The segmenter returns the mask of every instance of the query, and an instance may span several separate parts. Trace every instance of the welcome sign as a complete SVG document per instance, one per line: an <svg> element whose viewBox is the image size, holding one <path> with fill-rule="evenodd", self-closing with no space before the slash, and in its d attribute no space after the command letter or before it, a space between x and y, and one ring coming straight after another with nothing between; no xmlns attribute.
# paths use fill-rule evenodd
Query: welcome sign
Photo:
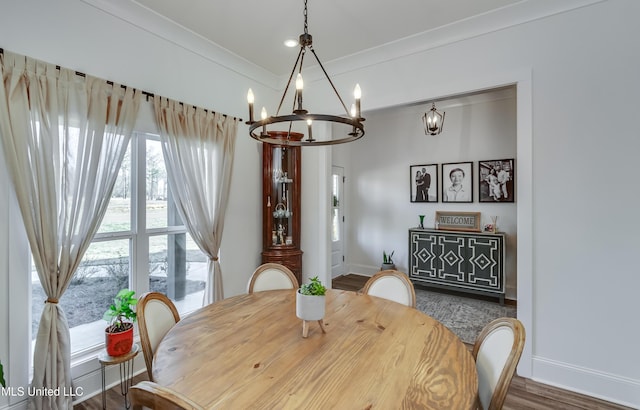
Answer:
<svg viewBox="0 0 640 410"><path fill-rule="evenodd" d="M442 230L451 230L475 232L481 232L480 226L481 214L480 212L460 212L436 211L436 215L435 219L437 224L437 229Z"/></svg>

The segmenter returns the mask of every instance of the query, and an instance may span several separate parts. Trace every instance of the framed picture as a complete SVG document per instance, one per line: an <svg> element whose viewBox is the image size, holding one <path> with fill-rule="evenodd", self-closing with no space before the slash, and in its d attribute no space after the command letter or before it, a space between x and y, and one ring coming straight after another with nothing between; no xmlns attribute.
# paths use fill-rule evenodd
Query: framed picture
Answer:
<svg viewBox="0 0 640 410"><path fill-rule="evenodd" d="M410 170L411 202L438 202L438 168L437 164L431 164L427 165L414 165L410 166Z"/></svg>
<svg viewBox="0 0 640 410"><path fill-rule="evenodd" d="M514 202L515 174L514 159L503 159L497 160L480 161L478 166L479 170L478 174L479 198L479 202Z"/></svg>
<svg viewBox="0 0 640 410"><path fill-rule="evenodd" d="M442 230L454 230L459 231L480 232L480 228L481 212L458 212L436 211L436 218L437 229Z"/></svg>
<svg viewBox="0 0 640 410"><path fill-rule="evenodd" d="M442 202L468 203L473 202L473 162L460 162L458 163L448 163L442 164L442 179L443 183L442 196Z"/></svg>

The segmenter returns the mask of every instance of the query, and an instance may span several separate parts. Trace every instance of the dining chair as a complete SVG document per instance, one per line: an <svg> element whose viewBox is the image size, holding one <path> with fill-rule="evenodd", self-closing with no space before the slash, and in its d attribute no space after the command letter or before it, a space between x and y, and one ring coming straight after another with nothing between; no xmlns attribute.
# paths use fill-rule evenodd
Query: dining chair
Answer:
<svg viewBox="0 0 640 410"><path fill-rule="evenodd" d="M166 334L180 319L179 313L173 302L164 294L157 292L147 292L139 298L136 311L139 333L145 362L149 378L153 381L152 369L153 358L158 345Z"/></svg>
<svg viewBox="0 0 640 410"><path fill-rule="evenodd" d="M129 393L131 398L132 410L141 410L147 408L157 410L204 410L204 407L197 404L185 396L166 387L162 386L150 381L141 381L130 388Z"/></svg>
<svg viewBox="0 0 640 410"><path fill-rule="evenodd" d="M299 283L292 271L290 269L283 265L275 263L266 263L261 265L255 270L250 279L248 284L247 293L251 294L252 292L281 289L295 289L299 288Z"/></svg>
<svg viewBox="0 0 640 410"><path fill-rule="evenodd" d="M478 396L480 408L486 410L501 410L525 344L525 329L521 322L516 318L502 317L494 320L484 327L475 342L472 354L475 361L478 375Z"/></svg>
<svg viewBox="0 0 640 410"><path fill-rule="evenodd" d="M366 294L383 298L397 302L415 308L416 304L416 299L415 290L413 284L405 273L395 270L384 270L378 272L367 281L363 288L363 293Z"/></svg>

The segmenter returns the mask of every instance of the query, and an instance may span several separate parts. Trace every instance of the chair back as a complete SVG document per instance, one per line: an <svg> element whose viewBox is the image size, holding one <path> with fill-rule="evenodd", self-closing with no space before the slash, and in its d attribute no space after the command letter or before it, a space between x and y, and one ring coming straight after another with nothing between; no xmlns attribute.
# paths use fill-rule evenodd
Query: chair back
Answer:
<svg viewBox="0 0 640 410"><path fill-rule="evenodd" d="M395 270L384 270L377 273L366 282L362 292L365 294L380 297L400 303L410 307L416 307L416 298L414 286L405 273Z"/></svg>
<svg viewBox="0 0 640 410"><path fill-rule="evenodd" d="M147 408L157 410L204 410L204 408L183 395L170 389L149 381L142 381L131 387L129 391L133 410L140 410Z"/></svg>
<svg viewBox="0 0 640 410"><path fill-rule="evenodd" d="M509 387L524 347L525 341L525 328L518 319L504 317L495 320L485 326L475 342L472 354L476 363L478 375L478 397L483 410L497 410L502 408Z"/></svg>
<svg viewBox="0 0 640 410"><path fill-rule="evenodd" d="M179 314L174 304L166 295L156 292L147 292L139 298L136 311L137 315L137 320L142 348L149 378L153 381L152 372L152 364L154 355L158 345L167 333L180 319Z"/></svg>
<svg viewBox="0 0 640 410"><path fill-rule="evenodd" d="M261 291L283 289L297 289L299 285L298 281L293 273L290 269L283 265L275 263L266 263L259 266L254 272L248 283L247 293L251 293Z"/></svg>

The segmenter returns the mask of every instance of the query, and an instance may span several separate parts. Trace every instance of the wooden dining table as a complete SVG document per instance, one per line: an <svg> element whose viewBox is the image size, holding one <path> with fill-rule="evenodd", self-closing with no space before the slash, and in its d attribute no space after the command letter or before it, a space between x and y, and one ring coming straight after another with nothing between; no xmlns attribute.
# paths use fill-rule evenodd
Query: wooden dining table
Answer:
<svg viewBox="0 0 640 410"><path fill-rule="evenodd" d="M468 349L457 336L438 321L414 308L384 299L350 291L328 290L326 296L325 333L312 321L308 338L302 338L302 321L296 317L295 290L274 290L236 296L206 306L183 318L167 334L159 344L154 357L152 374L155 382L183 394L208 409L469 409L474 408L478 385L475 363Z"/></svg>

